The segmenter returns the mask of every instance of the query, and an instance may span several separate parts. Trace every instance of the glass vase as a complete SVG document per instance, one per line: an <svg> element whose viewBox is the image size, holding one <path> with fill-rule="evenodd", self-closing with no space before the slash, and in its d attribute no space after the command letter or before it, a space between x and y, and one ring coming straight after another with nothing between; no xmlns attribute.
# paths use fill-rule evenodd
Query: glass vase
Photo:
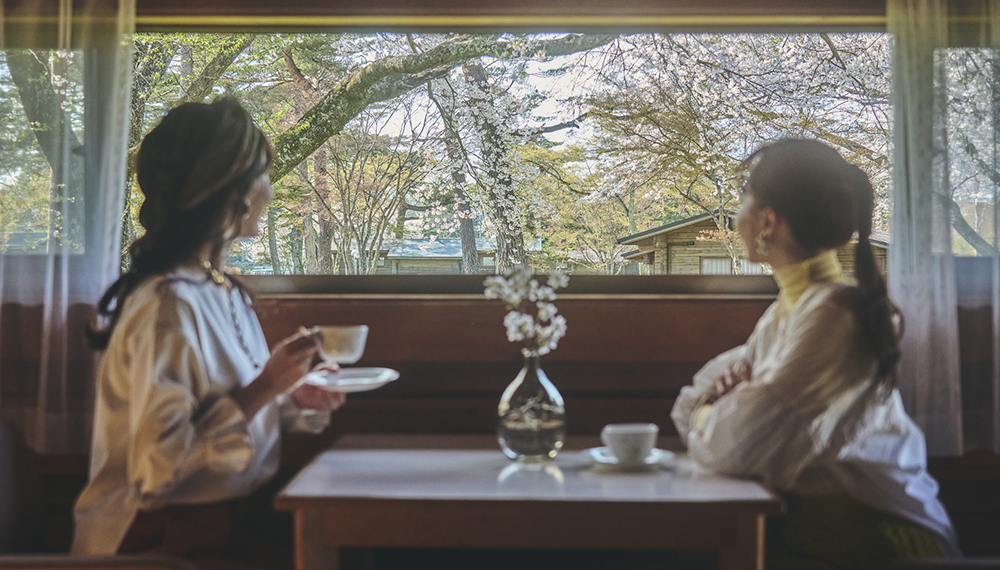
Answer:
<svg viewBox="0 0 1000 570"><path fill-rule="evenodd" d="M565 438L565 406L561 395L539 366L539 353L525 350L524 364L519 373L503 394L498 407L498 438L500 447L506 456L522 462L539 462L552 460L563 446Z"/></svg>

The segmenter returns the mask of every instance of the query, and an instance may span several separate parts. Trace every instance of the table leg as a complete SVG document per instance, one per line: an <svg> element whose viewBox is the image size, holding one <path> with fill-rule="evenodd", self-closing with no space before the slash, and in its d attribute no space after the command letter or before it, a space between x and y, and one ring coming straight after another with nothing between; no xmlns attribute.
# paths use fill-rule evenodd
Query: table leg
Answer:
<svg viewBox="0 0 1000 570"><path fill-rule="evenodd" d="M718 570L764 570L765 515L743 515L738 518L735 526L736 534L731 541L718 550Z"/></svg>
<svg viewBox="0 0 1000 570"><path fill-rule="evenodd" d="M339 548L329 547L324 544L322 533L322 513L317 510L295 510L295 562L296 570L340 570L340 564Z"/></svg>

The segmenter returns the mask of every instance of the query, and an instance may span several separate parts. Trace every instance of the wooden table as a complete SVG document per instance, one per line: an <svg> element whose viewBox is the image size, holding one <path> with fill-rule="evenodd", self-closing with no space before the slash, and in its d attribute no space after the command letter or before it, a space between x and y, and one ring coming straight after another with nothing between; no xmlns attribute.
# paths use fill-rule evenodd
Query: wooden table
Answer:
<svg viewBox="0 0 1000 570"><path fill-rule="evenodd" d="M519 465L501 454L492 438L476 436L371 436L345 436L333 450L322 453L296 476L275 500L277 509L295 512L296 570L328 570L339 566L338 548L482 548L672 550L718 550L719 569L762 570L765 516L782 512L782 502L758 483L707 474L682 457L671 464L630 472L594 463L585 451L562 450L554 462L540 466ZM596 440L573 438L566 447L580 449Z"/></svg>

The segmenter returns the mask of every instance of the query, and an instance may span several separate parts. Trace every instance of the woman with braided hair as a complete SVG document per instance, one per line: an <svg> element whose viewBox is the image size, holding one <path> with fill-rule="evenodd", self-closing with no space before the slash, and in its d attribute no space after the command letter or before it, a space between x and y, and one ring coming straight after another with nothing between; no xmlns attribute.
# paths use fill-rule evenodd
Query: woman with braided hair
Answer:
<svg viewBox="0 0 1000 570"><path fill-rule="evenodd" d="M747 179L742 189L742 209L736 221L750 261L771 264L780 291L776 302L761 317L747 343L713 359L695 375L693 385L683 388L671 414L692 458L705 467L723 473L757 478L786 497L789 513L769 530L768 568L828 569L865 568L899 557L958 554L955 537L948 515L937 498L938 485L927 472L924 436L904 411L896 385L895 366L900 356L897 332L902 327L899 312L887 296L886 283L875 262L869 240L872 227L873 190L867 175L825 144L811 140L784 139L757 150L743 163ZM836 252L858 233L855 280L844 277Z"/></svg>
<svg viewBox="0 0 1000 570"><path fill-rule="evenodd" d="M329 423L329 412L342 405L345 397L299 381L314 368L335 369L336 364L320 362L317 340L302 329L270 352L243 284L223 271L230 244L236 238L257 236L261 213L273 195L267 174L273 156L264 134L235 99L221 97L210 104L190 103L173 108L142 141L135 160L138 184L145 197L138 218L146 232L129 247L130 267L105 293L98 307L108 327L88 331L93 347L104 350L98 374L89 483L75 505L74 554L152 553L225 559L229 553L237 500L250 494L276 473L282 428L319 432Z"/></svg>

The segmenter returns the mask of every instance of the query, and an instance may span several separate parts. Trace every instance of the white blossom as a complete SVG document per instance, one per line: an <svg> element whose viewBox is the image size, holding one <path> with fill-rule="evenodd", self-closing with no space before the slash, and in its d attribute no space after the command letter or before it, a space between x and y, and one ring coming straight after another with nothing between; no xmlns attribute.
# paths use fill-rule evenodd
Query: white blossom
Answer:
<svg viewBox="0 0 1000 570"><path fill-rule="evenodd" d="M556 314L552 319L549 325L539 328L537 332L539 347L539 354L546 354L556 348L558 341L566 334L566 322L565 317Z"/></svg>
<svg viewBox="0 0 1000 570"><path fill-rule="evenodd" d="M556 315L557 310L554 304L540 301L536 305L538 310L537 314L539 321L543 322L552 319L552 317Z"/></svg>
<svg viewBox="0 0 1000 570"><path fill-rule="evenodd" d="M532 276L531 269L526 266L515 266L504 276L491 276L484 280L485 289L484 296L488 299L498 299L504 302L509 310L504 319L508 340L512 342L525 342L525 351L546 354L556 348L558 341L566 334L566 319L557 313L556 306L552 303L556 298L555 289L568 285L568 277L560 273L550 275L546 285L542 286Z"/></svg>
<svg viewBox="0 0 1000 570"><path fill-rule="evenodd" d="M556 271L549 275L548 282L548 286L553 289L565 288L568 284L569 278L566 274L560 271Z"/></svg>
<svg viewBox="0 0 1000 570"><path fill-rule="evenodd" d="M512 342L520 341L535 337L537 330L534 320L531 315L526 314L515 311L511 311L505 316L504 323L507 328L507 332L508 340Z"/></svg>

